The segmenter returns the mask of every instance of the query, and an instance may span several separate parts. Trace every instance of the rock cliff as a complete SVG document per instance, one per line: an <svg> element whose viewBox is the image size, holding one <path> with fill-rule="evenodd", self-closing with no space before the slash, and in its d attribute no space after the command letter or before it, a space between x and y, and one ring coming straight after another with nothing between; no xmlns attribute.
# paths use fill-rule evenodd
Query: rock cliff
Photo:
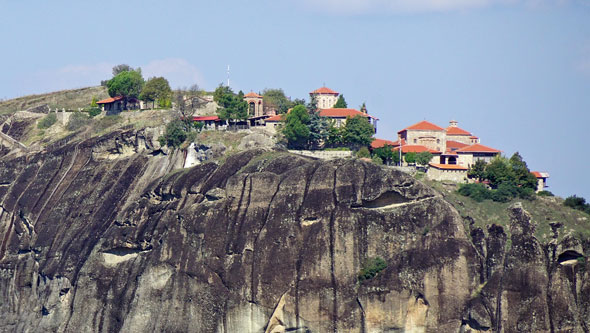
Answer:
<svg viewBox="0 0 590 333"><path fill-rule="evenodd" d="M155 149L151 139L141 131L123 131L81 142L57 144L40 153L0 160L0 331L35 332L153 332L157 331L232 332L458 332L463 331L588 332L590 317L590 289L584 254L589 252L588 245L571 237L558 241L559 224L554 226L556 236L544 245L532 235L536 224L518 204L511 207L510 231L494 224L485 229L470 227L441 195L406 174L357 160L320 161L266 149L249 150L229 157L223 164L205 163L186 169L176 169L183 164L182 152L166 155ZM369 279L359 282L358 273L373 258L382 258L388 266Z"/></svg>

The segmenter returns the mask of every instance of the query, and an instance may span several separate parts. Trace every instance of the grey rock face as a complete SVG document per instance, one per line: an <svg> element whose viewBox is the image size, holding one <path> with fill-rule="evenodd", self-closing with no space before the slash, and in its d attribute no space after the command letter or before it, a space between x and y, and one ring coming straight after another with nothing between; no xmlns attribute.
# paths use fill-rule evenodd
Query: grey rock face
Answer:
<svg viewBox="0 0 590 333"><path fill-rule="evenodd" d="M153 145L135 134L115 133L105 137L60 146L46 153L0 161L0 331L115 332L176 331L215 332L456 332L467 329L499 328L505 331L546 331L571 328L580 331L588 321L587 273L559 264L570 258L553 253L529 235L532 223L522 208L513 207L512 249L505 253L506 233L498 226L471 232L472 242L458 213L434 191L404 173L356 160L320 161L262 149L248 151L229 157L224 164L204 163L188 169L172 171L176 157L150 154L146 147L129 154L125 147L139 141L143 147ZM388 266L371 279L358 283L358 273L369 258L382 257ZM558 248L583 251L577 244L566 244ZM525 310L534 311L534 316L526 317Z"/></svg>

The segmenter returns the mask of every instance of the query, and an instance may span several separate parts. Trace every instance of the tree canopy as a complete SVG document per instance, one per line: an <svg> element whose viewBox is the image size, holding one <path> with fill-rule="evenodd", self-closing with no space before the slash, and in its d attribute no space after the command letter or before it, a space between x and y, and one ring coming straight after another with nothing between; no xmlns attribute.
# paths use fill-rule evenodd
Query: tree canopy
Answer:
<svg viewBox="0 0 590 333"><path fill-rule="evenodd" d="M399 156L394 150L393 152L393 147L389 145L385 145L385 146L378 148L373 149L373 155L378 157L382 159L384 163L388 165L393 163L394 164L400 163L399 162Z"/></svg>
<svg viewBox="0 0 590 333"><path fill-rule="evenodd" d="M347 104L345 100L343 95L340 95L335 105L334 104L334 108L347 108Z"/></svg>
<svg viewBox="0 0 590 333"><path fill-rule="evenodd" d="M107 83L108 92L111 97L122 96L124 99L124 106L126 109L127 100L130 98L138 98L143 88L144 84L144 80L142 76L140 71L133 70L131 71L125 71L121 72L111 79Z"/></svg>
<svg viewBox="0 0 590 333"><path fill-rule="evenodd" d="M306 108L302 105L297 105L286 115L282 132L287 140L287 144L289 148L301 149L306 147L310 135L310 131L308 126L310 121L310 117Z"/></svg>
<svg viewBox="0 0 590 333"><path fill-rule="evenodd" d="M241 90L237 95L233 93L232 89L227 86L220 86L214 91L214 100L218 103L219 107L217 111L220 118L226 120L234 121L239 120L244 120L248 118L248 106L244 99L244 95Z"/></svg>
<svg viewBox="0 0 590 333"><path fill-rule="evenodd" d="M161 105L163 100L167 100L170 98L172 91L170 87L169 83L165 78L161 77L154 77L149 79L148 79L140 94L140 99L147 102L151 101L152 103L157 100L159 100Z"/></svg>
<svg viewBox="0 0 590 333"><path fill-rule="evenodd" d="M416 156L416 163L419 165L425 166L429 164L433 156L432 155L429 151L425 151L418 153Z"/></svg>
<svg viewBox="0 0 590 333"><path fill-rule="evenodd" d="M268 107L275 108L278 114L282 114L287 113L288 109L294 106L292 102L288 99L282 89L265 89L262 93L264 105Z"/></svg>
<svg viewBox="0 0 590 333"><path fill-rule="evenodd" d="M112 69L112 73L113 77L114 77L123 72L129 71L133 71L134 69L130 66L126 64L121 64L114 66Z"/></svg>
<svg viewBox="0 0 590 333"><path fill-rule="evenodd" d="M366 146L370 145L373 140L373 136L375 132L373 125L369 122L367 118L358 115L352 118L348 118L344 127L344 141L349 144L353 146Z"/></svg>

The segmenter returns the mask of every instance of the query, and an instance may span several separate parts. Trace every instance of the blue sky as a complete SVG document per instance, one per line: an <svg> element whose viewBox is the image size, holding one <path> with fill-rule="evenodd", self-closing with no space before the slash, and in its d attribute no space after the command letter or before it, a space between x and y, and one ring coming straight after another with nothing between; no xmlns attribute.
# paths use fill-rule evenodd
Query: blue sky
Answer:
<svg viewBox="0 0 590 333"><path fill-rule="evenodd" d="M587 171L590 162L590 0L372 0L146 1L0 1L0 36L3 47L0 56L0 99L99 84L101 79L108 79L113 65L124 63L143 69L144 76L162 75L169 79L173 87L186 86L196 83L210 91L226 79L226 66L231 65L231 85L234 90L259 92L266 88L281 88L292 98L307 98L309 92L324 84L344 95L350 107L357 107L365 101L369 112L380 118L377 137L394 140L398 130L425 119L446 127L450 119L457 119L461 127L480 137L483 144L502 150L507 156L518 150L532 169L550 172L549 189L562 196L577 194L590 199L590 178Z"/></svg>

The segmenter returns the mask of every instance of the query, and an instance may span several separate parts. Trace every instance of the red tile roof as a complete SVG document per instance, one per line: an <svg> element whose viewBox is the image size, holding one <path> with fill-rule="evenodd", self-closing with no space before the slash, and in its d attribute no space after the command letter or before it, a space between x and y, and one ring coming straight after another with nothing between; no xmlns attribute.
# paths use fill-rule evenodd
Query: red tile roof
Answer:
<svg viewBox="0 0 590 333"><path fill-rule="evenodd" d="M262 98L264 97L260 95L253 92L251 92L245 95L244 96L244 97L249 98Z"/></svg>
<svg viewBox="0 0 590 333"><path fill-rule="evenodd" d="M375 149L378 148L385 147L383 146L388 145L394 147L399 145L392 141L383 139L379 139L375 138L371 143L371 148Z"/></svg>
<svg viewBox="0 0 590 333"><path fill-rule="evenodd" d="M545 172L532 171L531 173L537 178L549 178L549 174Z"/></svg>
<svg viewBox="0 0 590 333"><path fill-rule="evenodd" d="M367 117L374 119L378 119L377 118L362 112L355 109L341 108L332 108L328 109L321 109L320 112L320 116L334 118L342 118L358 116Z"/></svg>
<svg viewBox="0 0 590 333"><path fill-rule="evenodd" d="M116 101L118 101L123 99L123 96L115 96L117 97L113 97L102 100L96 102L96 104L107 104L112 103Z"/></svg>
<svg viewBox="0 0 590 333"><path fill-rule="evenodd" d="M216 121L220 119L218 116L194 116L193 119L193 121L212 121L210 120Z"/></svg>
<svg viewBox="0 0 590 333"><path fill-rule="evenodd" d="M329 88L325 87L321 87L311 92L310 95L315 94L326 94L339 95L339 93Z"/></svg>
<svg viewBox="0 0 590 333"><path fill-rule="evenodd" d="M434 124L424 120L408 127L398 132L399 133L409 130L419 130L438 131L444 131L444 129Z"/></svg>
<svg viewBox="0 0 590 333"><path fill-rule="evenodd" d="M421 152L428 151L433 154L441 154L441 152L434 150L428 148L422 145L406 145L402 146L402 153L406 153L410 152L419 153ZM399 147L398 147L393 150L399 151Z"/></svg>
<svg viewBox="0 0 590 333"><path fill-rule="evenodd" d="M474 144L457 150L458 153L472 153L476 152L491 153L499 153L502 151L485 146L481 144Z"/></svg>
<svg viewBox="0 0 590 333"><path fill-rule="evenodd" d="M265 122L280 122L282 119L282 115L277 115L270 117L266 119L265 118Z"/></svg>
<svg viewBox="0 0 590 333"><path fill-rule="evenodd" d="M462 170L467 171L468 169L469 168L460 165L452 164L441 164L429 163L429 165L433 167L438 169L449 170Z"/></svg>
<svg viewBox="0 0 590 333"><path fill-rule="evenodd" d="M469 146L470 145L466 144L456 141L452 140L447 140L446 143L447 151L450 147L451 150L455 150Z"/></svg>
<svg viewBox="0 0 590 333"><path fill-rule="evenodd" d="M454 126L451 126L446 128L447 135L453 135L466 136L470 136L473 135L469 132L458 127Z"/></svg>

